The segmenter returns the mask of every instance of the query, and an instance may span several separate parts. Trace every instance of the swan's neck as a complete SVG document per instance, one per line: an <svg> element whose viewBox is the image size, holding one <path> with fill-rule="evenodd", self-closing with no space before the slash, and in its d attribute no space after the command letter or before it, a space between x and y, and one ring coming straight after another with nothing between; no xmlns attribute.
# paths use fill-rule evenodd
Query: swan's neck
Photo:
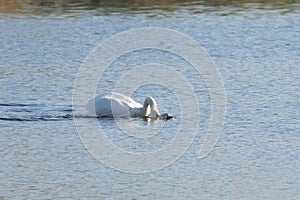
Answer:
<svg viewBox="0 0 300 200"><path fill-rule="evenodd" d="M147 116L147 118L150 114L154 113L156 118L160 116L160 113L159 113L155 99L152 97L147 97L144 102L143 106L142 111L143 116ZM149 109L150 106L150 111Z"/></svg>

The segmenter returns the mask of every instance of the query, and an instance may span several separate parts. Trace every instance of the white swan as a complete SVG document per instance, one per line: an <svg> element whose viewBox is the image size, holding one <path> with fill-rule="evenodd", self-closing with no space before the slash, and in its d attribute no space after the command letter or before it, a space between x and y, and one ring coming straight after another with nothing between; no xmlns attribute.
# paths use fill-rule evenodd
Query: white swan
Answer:
<svg viewBox="0 0 300 200"><path fill-rule="evenodd" d="M131 98L119 93L111 92L107 93L94 97L96 98L90 100L86 106L87 111L92 114L96 115L99 117L144 117L164 119L168 119L173 118L166 113L161 115L157 107L156 100L152 97L147 97L144 101L143 105L135 101Z"/></svg>

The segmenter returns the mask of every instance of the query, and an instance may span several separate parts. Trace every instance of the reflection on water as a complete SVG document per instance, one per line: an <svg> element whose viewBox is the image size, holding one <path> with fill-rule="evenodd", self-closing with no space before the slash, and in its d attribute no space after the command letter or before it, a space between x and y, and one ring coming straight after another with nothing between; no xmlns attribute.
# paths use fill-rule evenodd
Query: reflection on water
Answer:
<svg viewBox="0 0 300 200"><path fill-rule="evenodd" d="M293 11L300 7L296 0L231 0L227 1L221 0L200 0L196 1L190 0L129 0L126 1L116 0L111 1L107 0L102 1L98 0L65 0L67 1L59 0L30 0L26 1L12 0L0 0L0 13L13 13L15 14L19 13L26 14L46 14L55 13L57 14L75 12L77 13L84 10L96 11L96 15L102 15L126 13L136 13L145 12L153 10L160 10L166 12L171 12L182 9L190 11L193 13L199 13L213 11L222 11L229 8L232 9L243 10L254 9L287 9L286 13Z"/></svg>

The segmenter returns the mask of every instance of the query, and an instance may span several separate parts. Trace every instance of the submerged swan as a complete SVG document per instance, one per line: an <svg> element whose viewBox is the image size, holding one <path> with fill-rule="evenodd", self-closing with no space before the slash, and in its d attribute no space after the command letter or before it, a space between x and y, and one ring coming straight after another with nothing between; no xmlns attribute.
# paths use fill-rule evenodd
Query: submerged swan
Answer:
<svg viewBox="0 0 300 200"><path fill-rule="evenodd" d="M145 98L143 105L135 101L131 98L121 94L112 92L111 93L107 93L97 96L89 101L86 108L89 113L97 115L99 117L141 117L159 119L168 119L173 118L166 113L161 115L157 107L156 102L154 98L149 96Z"/></svg>

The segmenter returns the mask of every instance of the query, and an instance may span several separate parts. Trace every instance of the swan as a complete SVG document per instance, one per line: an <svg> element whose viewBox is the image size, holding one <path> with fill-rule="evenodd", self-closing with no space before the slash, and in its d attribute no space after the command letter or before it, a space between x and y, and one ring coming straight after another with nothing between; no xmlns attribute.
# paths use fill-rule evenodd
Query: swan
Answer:
<svg viewBox="0 0 300 200"><path fill-rule="evenodd" d="M92 99L87 103L86 108L88 112L97 116L98 117L141 117L157 119L170 119L173 118L166 113L161 115L157 107L156 101L153 97L149 96L145 98L143 105L137 102L131 98L122 94L114 92L107 93L101 94Z"/></svg>

